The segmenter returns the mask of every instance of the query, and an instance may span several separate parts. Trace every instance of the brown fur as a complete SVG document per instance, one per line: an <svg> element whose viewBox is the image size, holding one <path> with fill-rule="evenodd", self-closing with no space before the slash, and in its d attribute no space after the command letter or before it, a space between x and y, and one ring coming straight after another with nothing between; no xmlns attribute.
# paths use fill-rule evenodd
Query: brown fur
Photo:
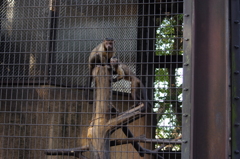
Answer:
<svg viewBox="0 0 240 159"><path fill-rule="evenodd" d="M97 65L104 65L109 64L111 57L115 56L115 52L116 52L114 45L114 40L109 38L106 38L104 41L94 48L90 54L89 59L89 71L90 75L92 75L92 71L96 64Z"/></svg>
<svg viewBox="0 0 240 159"><path fill-rule="evenodd" d="M89 77L87 81L87 89L89 90L91 88L91 84L93 79L92 76L92 72L95 66L98 65L109 65L111 57L115 56L116 50L114 46L114 40L111 38L105 38L105 40L93 49L91 53L90 52L88 67L89 65ZM85 90L85 95L86 99L89 99L89 92L90 91ZM89 101L90 104L94 102L93 101ZM92 100L91 98L90 100Z"/></svg>
<svg viewBox="0 0 240 159"><path fill-rule="evenodd" d="M118 61L119 60L115 57L113 57L110 59L110 63L112 67L113 68L114 68L118 75L119 76L115 79L113 79L113 82L120 81L118 80L124 79L131 82L131 96L134 101L136 107L139 103L135 103L141 101L141 100L145 100L146 102L147 98L146 91L143 84L142 83L134 74L129 68L128 66ZM147 106L146 104L145 106Z"/></svg>

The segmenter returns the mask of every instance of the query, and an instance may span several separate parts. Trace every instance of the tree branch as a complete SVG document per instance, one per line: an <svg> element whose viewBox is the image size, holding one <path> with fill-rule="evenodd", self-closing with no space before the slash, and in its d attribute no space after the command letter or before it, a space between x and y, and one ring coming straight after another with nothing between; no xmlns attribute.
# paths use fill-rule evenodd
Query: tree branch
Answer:
<svg viewBox="0 0 240 159"><path fill-rule="evenodd" d="M84 152L89 151L89 146L87 145L85 146L80 147L69 149L54 149L45 151L45 154L48 155L62 155L73 156L77 157L81 159L87 159L86 157L81 154Z"/></svg>

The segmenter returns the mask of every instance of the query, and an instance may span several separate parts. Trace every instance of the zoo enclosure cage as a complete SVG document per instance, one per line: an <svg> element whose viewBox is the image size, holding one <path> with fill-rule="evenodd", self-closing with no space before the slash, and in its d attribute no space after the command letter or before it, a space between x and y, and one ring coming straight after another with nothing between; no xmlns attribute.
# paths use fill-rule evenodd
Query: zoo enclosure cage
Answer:
<svg viewBox="0 0 240 159"><path fill-rule="evenodd" d="M148 138L169 139L180 139L182 131L182 105L181 101L182 83L182 71L183 39L183 1L166 0L162 1L145 1L131 0L119 1L115 0L103 1L72 0L64 1L42 0L37 1L23 0L16 1L12 0L1 1L1 19L0 23L1 33L0 60L1 78L1 153L3 158L42 158L47 157L43 152L49 149L58 149L78 147L83 145L87 142L86 131L93 112L92 105L88 104L83 95L83 90L86 83L88 72L88 56L92 49L106 37L114 37L118 58L125 64L139 77L146 88L149 100L154 107L152 111L147 113L147 117L135 121L130 126L135 136L145 134ZM123 80L113 85L115 105L121 112L128 110L131 106L129 95L130 90L129 83ZM181 144L167 144L158 152L163 158L179 158L181 151ZM139 157L137 152L129 145L111 149L112 158L128 156ZM160 142L147 144L146 141L143 145L153 149L164 145ZM126 136L116 134L110 138L120 139Z"/></svg>

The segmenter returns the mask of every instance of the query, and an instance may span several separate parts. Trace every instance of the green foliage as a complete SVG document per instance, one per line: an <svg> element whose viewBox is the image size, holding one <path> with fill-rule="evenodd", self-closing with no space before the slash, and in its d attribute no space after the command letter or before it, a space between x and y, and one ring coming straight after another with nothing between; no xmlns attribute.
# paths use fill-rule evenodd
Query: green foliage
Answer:
<svg viewBox="0 0 240 159"><path fill-rule="evenodd" d="M177 110L181 109L181 102L177 102L181 100L182 87L181 89L181 81L182 76L178 77L179 76L175 75L176 78L180 80L176 80L176 87L174 88L175 92L169 85L169 79L168 72L166 68L161 68L163 69L156 69L155 88L155 92L154 96L156 101L158 101L155 105L155 112L157 112L158 121L158 127L156 131L156 136L159 138L175 138L176 136L176 132L174 136L172 131L176 131L176 128L181 125L181 121L179 117L176 115L178 112ZM179 69L177 69L176 74L179 72Z"/></svg>
<svg viewBox="0 0 240 159"><path fill-rule="evenodd" d="M159 28L157 29L156 34L156 55L168 55L179 54L183 54L182 47L182 30L183 16L182 14L180 15L176 15L171 17L167 17L163 19Z"/></svg>
<svg viewBox="0 0 240 159"><path fill-rule="evenodd" d="M154 86L155 84L155 95L154 93L155 99L161 100L164 100L166 95L167 95L168 85L168 73L167 69L156 69L155 72L155 81Z"/></svg>
<svg viewBox="0 0 240 159"><path fill-rule="evenodd" d="M183 69L175 69L175 74L169 76L169 72L168 68L157 68L155 71L155 83L154 81L155 89L154 99L159 102L156 102L154 111L157 113L158 122L158 126L156 130L156 138L168 138L172 139L178 137L181 133L181 115L177 114L181 112L182 105L180 101L182 100L181 93L182 95L182 90L181 86L182 82L182 75L180 75ZM176 15L174 16L170 16L163 19L160 26L156 32L156 55L182 55L183 53L182 49L183 19L183 15ZM172 82L172 78L175 78L174 83Z"/></svg>

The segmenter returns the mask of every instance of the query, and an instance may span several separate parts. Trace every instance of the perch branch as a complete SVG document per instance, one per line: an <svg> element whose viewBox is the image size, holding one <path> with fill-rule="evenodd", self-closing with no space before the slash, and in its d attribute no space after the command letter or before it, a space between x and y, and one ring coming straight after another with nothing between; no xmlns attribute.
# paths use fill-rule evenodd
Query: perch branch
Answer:
<svg viewBox="0 0 240 159"><path fill-rule="evenodd" d="M109 95L110 97L110 85L109 81L110 74L107 66L96 66L93 70L93 75L95 80L96 86L95 112L93 118L89 127L88 126L88 131L87 136L90 142L90 145L78 148L70 149L63 149L49 150L45 152L48 155L66 155L78 157L84 159L88 159L81 153L89 150L92 150L95 158L101 159L105 159L110 158L109 153L110 149L110 145L109 136L111 132L117 130L115 129L121 127L124 133L128 138L121 141L125 141L125 143L130 142L133 144L134 148L138 151L140 156L142 156L145 154L151 154L157 156L158 158L162 158L158 153L158 152L150 150L143 148L139 145L140 138L135 138L131 132L126 125L131 122L145 115L142 111L145 108L143 103L136 107L127 111L122 113L118 116L109 120L110 110ZM143 141L148 139L145 138L140 140ZM119 142L119 139L115 144ZM149 141L150 142L153 140Z"/></svg>
<svg viewBox="0 0 240 159"><path fill-rule="evenodd" d="M94 158L101 159L109 159L110 157L109 153L110 149L109 142L110 132L106 131L105 125L107 122L110 116L110 105L111 105L109 101L110 93L110 75L109 66L105 65L106 66L100 66L98 65L93 69L92 74L94 78L96 89L95 108L95 112L94 112L92 121L89 127L88 128L87 136L89 141L90 141L90 149L93 153L94 154Z"/></svg>
<svg viewBox="0 0 240 159"><path fill-rule="evenodd" d="M136 138L132 137L134 138L126 138L114 140L111 140L112 143L116 143L116 145L123 144L127 144L135 142L150 143L154 143L158 144L156 143L167 144L180 144L183 142L180 140L174 140L176 139L172 140L158 139L150 139L143 137L134 137ZM113 145L115 144L110 144Z"/></svg>
<svg viewBox="0 0 240 159"><path fill-rule="evenodd" d="M139 152L139 155L142 157L144 157L143 148L139 145L138 141L132 141L131 143L137 152ZM125 135L129 138L133 138L134 136L130 130L129 130L127 126L123 126L122 129Z"/></svg>
<svg viewBox="0 0 240 159"><path fill-rule="evenodd" d="M143 150L137 141L135 142L133 142L131 143L137 152L139 152L139 155L142 157L144 157L144 153L142 153ZM134 137L132 133L127 126L123 125L124 126L121 126L123 133L128 137L126 138L130 138ZM115 108L116 107L112 105L111 113L113 112L117 112L116 115L120 114L118 113L119 111ZM110 134L114 133L113 132L113 130L109 132L111 133ZM115 130L119 129L117 128L113 129ZM111 147L111 142L110 145Z"/></svg>
<svg viewBox="0 0 240 159"><path fill-rule="evenodd" d="M81 159L87 159L86 157L81 154L84 152L89 151L89 146L87 146L89 145L85 146L69 149L57 149L49 150L45 151L45 154L48 155L64 155L73 156L77 157Z"/></svg>
<svg viewBox="0 0 240 159"><path fill-rule="evenodd" d="M140 105L134 108L127 111L120 115L115 118L111 119L107 122L105 126L106 126L106 131L110 131L116 127L120 125L125 125L129 123L129 121L134 120L140 117L141 116L142 116L141 112L141 108L145 107L144 106L144 104L140 104Z"/></svg>

